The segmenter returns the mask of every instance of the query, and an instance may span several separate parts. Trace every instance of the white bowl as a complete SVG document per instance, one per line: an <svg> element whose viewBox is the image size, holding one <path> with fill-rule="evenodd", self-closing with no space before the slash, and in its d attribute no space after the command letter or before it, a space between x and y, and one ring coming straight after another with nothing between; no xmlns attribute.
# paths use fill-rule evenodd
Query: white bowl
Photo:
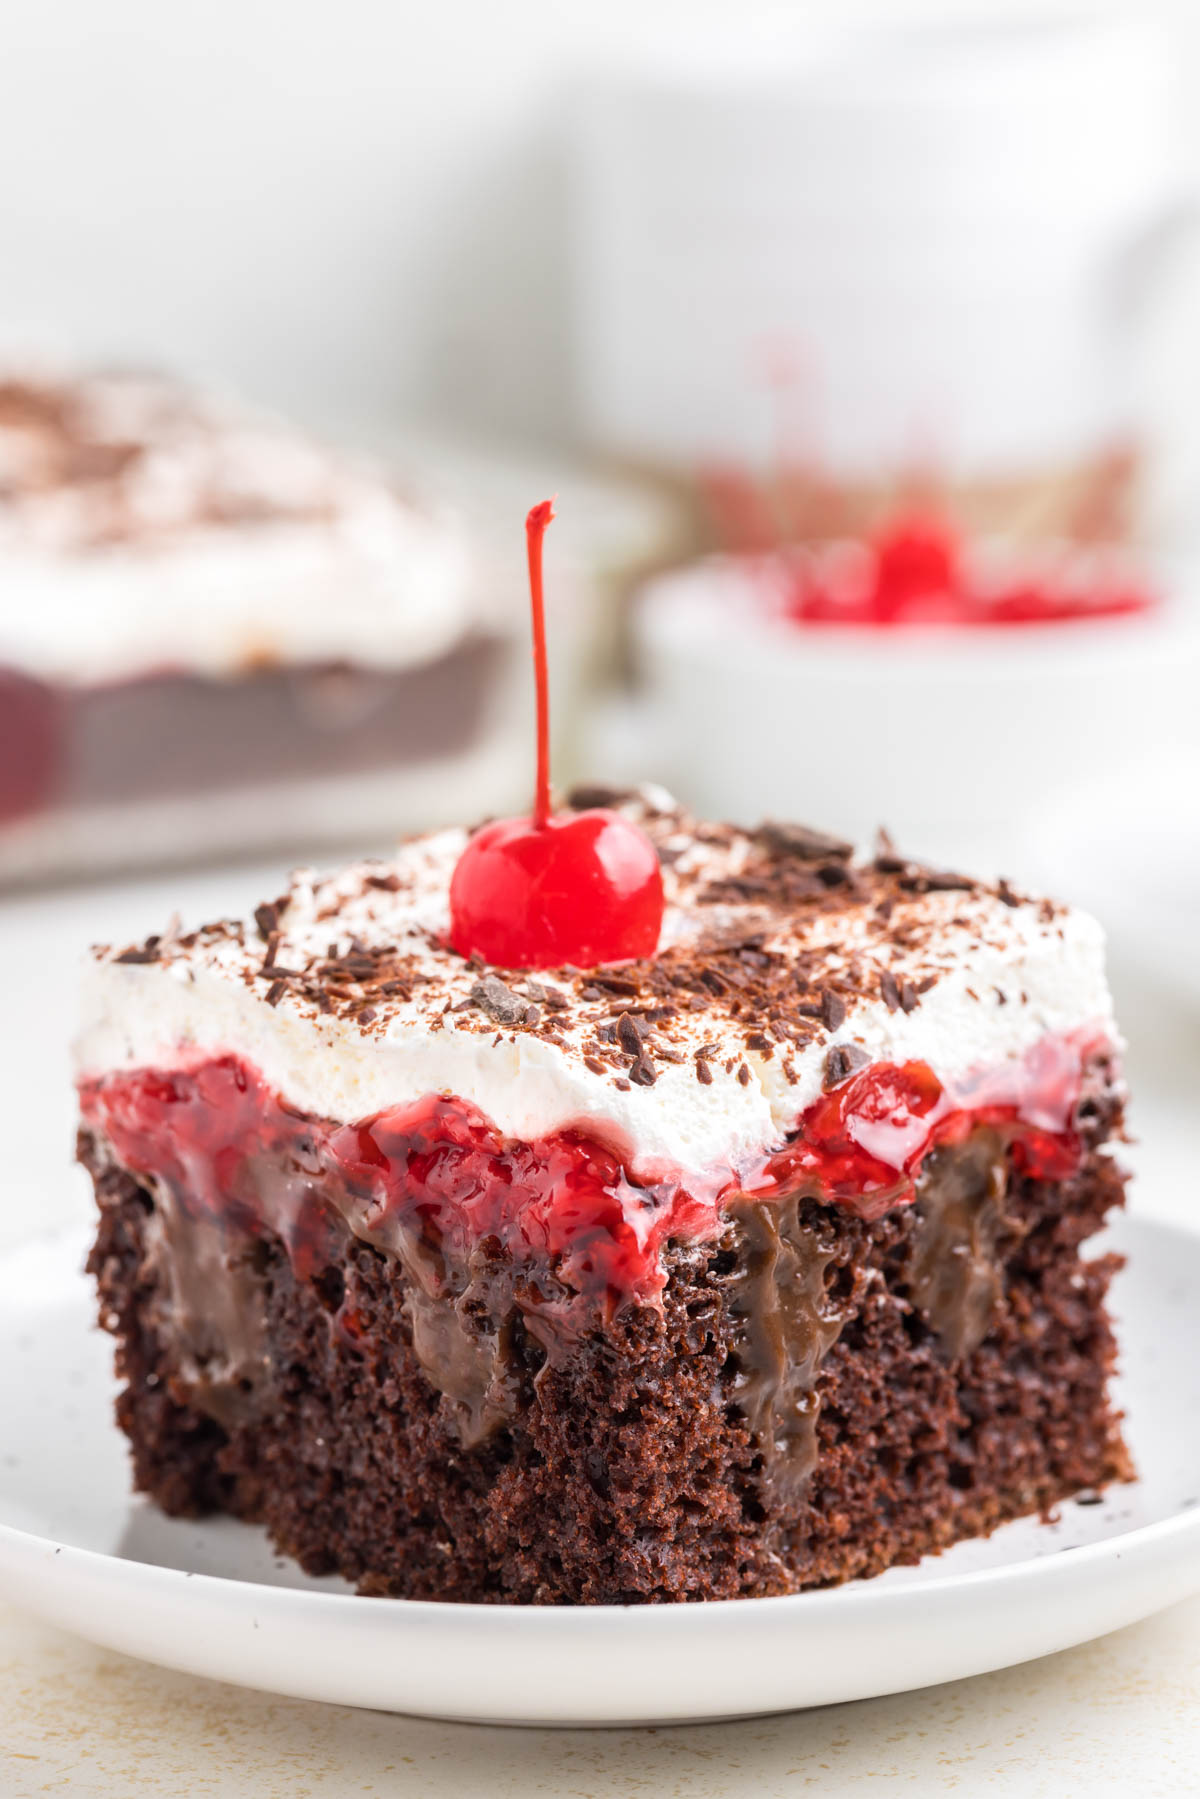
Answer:
<svg viewBox="0 0 1200 1799"><path fill-rule="evenodd" d="M1168 755L1200 747L1195 697L1200 666L1200 622L1177 595L1155 612L1093 621L1012 626L866 628L798 625L764 607L754 564L720 557L662 576L644 589L634 625L643 767L704 813L751 820L767 815L798 817L867 839L881 823L913 850L950 858L978 853L993 870L1023 842L1027 823L1053 790L1113 776L1148 747Z"/></svg>

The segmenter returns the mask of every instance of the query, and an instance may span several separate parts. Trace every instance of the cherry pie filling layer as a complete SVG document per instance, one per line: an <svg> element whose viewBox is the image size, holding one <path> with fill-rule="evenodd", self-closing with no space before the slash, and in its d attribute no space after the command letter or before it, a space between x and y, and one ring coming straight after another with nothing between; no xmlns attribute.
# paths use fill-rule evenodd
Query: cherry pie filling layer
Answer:
<svg viewBox="0 0 1200 1799"><path fill-rule="evenodd" d="M1046 1181L1067 1180L1081 1164L1078 1110L1102 1043L1076 1033L1043 1038L1023 1059L946 1086L925 1063L869 1064L812 1102L786 1141L750 1164L697 1175L675 1169L638 1167L593 1130L564 1129L525 1143L506 1138L481 1111L459 1098L435 1095L348 1124L317 1118L291 1107L250 1065L232 1054L102 1076L80 1086L84 1122L105 1139L117 1161L189 1218L234 1240L274 1233L283 1242L299 1279L314 1279L340 1255L348 1234L396 1256L429 1302L460 1298L480 1245L510 1268L511 1302L551 1358L625 1304L653 1304L664 1285L662 1251L669 1242L714 1240L732 1206L749 1201L770 1205L800 1196L843 1209L869 1222L913 1202L928 1157L987 1135L1017 1172ZM337 1314L338 1327L353 1342L357 1324L348 1306Z"/></svg>

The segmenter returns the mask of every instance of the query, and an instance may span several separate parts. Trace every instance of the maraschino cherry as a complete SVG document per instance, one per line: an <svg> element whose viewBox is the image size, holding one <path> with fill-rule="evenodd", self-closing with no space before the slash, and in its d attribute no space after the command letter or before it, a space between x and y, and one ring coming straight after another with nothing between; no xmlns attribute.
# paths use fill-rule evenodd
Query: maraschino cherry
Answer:
<svg viewBox="0 0 1200 1799"><path fill-rule="evenodd" d="M947 518L933 510L905 509L878 530L871 544L875 562L872 601L875 617L882 622L919 615L923 607L935 611L938 605L952 612L960 611L960 544Z"/></svg>
<svg viewBox="0 0 1200 1799"><path fill-rule="evenodd" d="M537 778L532 816L489 822L470 839L455 868L450 887L450 942L457 952L506 968L547 969L569 964L584 967L652 955L657 947L663 916L663 889L657 854L647 836L628 817L604 807L555 816L550 804L548 690L542 560L543 536L554 514L552 500L533 507L526 521L537 710Z"/></svg>

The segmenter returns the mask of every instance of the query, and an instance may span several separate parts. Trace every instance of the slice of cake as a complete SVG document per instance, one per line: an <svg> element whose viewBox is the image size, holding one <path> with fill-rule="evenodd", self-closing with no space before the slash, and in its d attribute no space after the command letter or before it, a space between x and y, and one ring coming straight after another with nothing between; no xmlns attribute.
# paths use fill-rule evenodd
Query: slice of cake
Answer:
<svg viewBox="0 0 1200 1799"><path fill-rule="evenodd" d="M258 1522L309 1571L338 1570L369 1593L484 1601L635 1602L773 1594L875 1573L1130 1473L1107 1387L1115 1347L1104 1303L1114 1258L1083 1253L1123 1190L1109 1147L1121 1128L1122 1089L1099 927L1068 909L783 824L747 831L694 821L652 792L538 827L587 834L633 818L656 851L665 901L660 933L584 968L582 952L519 972L462 952L464 833L427 836L328 879L302 874L253 916L95 953L78 1050L82 1159L95 1178L101 1229L91 1260L124 1385L117 1412L132 1445L136 1486L173 1514L218 1509ZM473 841L498 855L495 825Z"/></svg>
<svg viewBox="0 0 1200 1799"><path fill-rule="evenodd" d="M416 826L502 802L516 786L515 760L508 748L518 687L511 620L476 575L458 522L405 496L386 473L243 405L148 375L0 376L0 879L365 836L386 821Z"/></svg>

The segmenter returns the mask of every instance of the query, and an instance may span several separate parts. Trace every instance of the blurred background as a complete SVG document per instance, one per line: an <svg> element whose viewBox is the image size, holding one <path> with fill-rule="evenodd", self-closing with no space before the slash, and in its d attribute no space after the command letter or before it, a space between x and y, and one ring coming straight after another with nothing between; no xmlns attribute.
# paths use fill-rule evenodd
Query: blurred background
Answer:
<svg viewBox="0 0 1200 1799"><path fill-rule="evenodd" d="M883 824L913 852L1050 887L1104 916L1136 1044L1195 1043L1200 992L1200 13L1192 4L1077 6L965 0L943 5L680 0L307 5L9 0L0 17L0 885L0 942L40 1048L12 1054L14 1103L66 1134L65 1041L76 957L84 942L258 899L280 862L386 846L399 832L524 804L533 760L521 526L528 505L557 490L550 568L558 780L663 781L694 806L747 820L787 815L866 838ZM33 1132L23 1181L43 1165Z"/></svg>

